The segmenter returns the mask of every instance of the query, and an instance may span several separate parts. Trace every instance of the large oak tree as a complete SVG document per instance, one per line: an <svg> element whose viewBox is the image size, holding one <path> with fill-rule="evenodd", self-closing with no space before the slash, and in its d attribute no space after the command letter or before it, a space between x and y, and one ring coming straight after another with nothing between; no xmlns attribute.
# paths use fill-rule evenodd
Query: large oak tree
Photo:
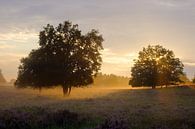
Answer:
<svg viewBox="0 0 195 129"><path fill-rule="evenodd" d="M64 94L70 93L72 87L78 87L85 86L89 84L93 83L93 78L97 73L100 68L102 60L100 52L103 48L102 44L103 40L102 35L101 36L97 30L92 30L86 34L82 34L77 25L73 25L70 21L66 21L62 24L60 24L56 27L49 24L40 32L39 37L39 48L31 51L28 57L21 59L21 63L19 67L18 76L15 85L18 87L31 87L40 89L43 87L47 87L62 86Z"/></svg>
<svg viewBox="0 0 195 129"><path fill-rule="evenodd" d="M139 55L137 60L133 60L135 61L135 63L131 70L131 76L130 85L135 86L150 86L153 88L154 88L158 85L165 85L174 84L178 82L181 82L180 77L182 74L183 76L183 69L184 65L182 63L179 59L180 58L176 58L173 52L173 51L166 49L159 45L153 46L149 46L145 48L143 48L143 50L139 52Z"/></svg>

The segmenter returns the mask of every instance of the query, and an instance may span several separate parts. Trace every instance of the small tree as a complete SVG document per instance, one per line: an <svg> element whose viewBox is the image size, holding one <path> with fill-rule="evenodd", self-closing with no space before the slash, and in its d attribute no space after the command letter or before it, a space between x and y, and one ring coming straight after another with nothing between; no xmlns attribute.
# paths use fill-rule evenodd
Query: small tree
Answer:
<svg viewBox="0 0 195 129"><path fill-rule="evenodd" d="M1 68L0 71L0 84L4 84L7 83L7 82L2 73Z"/></svg>
<svg viewBox="0 0 195 129"><path fill-rule="evenodd" d="M175 58L173 51L169 50L166 49L159 45L154 46L150 46L150 44L147 48L143 48L143 50L139 52L139 55L137 60L133 60L136 62L131 70L131 79L129 83L130 85L135 86L150 86L153 88L154 88L158 85L166 85L166 86L170 84L180 82L180 75L183 74L183 67L184 67L181 61L177 58Z"/></svg>
<svg viewBox="0 0 195 129"><path fill-rule="evenodd" d="M192 80L192 83L195 83L195 74Z"/></svg>
<svg viewBox="0 0 195 129"><path fill-rule="evenodd" d="M31 51L28 57L22 59L20 64L18 73L18 77L15 84L18 87L31 87L40 89L43 87L53 87L59 85L63 86L63 94L70 94L71 87L78 87L85 86L89 84L93 83L93 76L95 76L100 69L101 64L102 60L100 52L103 48L102 44L103 40L102 36L98 32L97 30L92 30L86 34L82 34L80 29L78 29L78 25L72 25L72 23L66 20L63 24L59 24L56 28L49 24L40 32L39 37L39 42L40 48Z"/></svg>
<svg viewBox="0 0 195 129"><path fill-rule="evenodd" d="M186 83L190 83L191 82L189 78L187 76L185 72L182 76L181 74L180 77L181 82L185 84Z"/></svg>

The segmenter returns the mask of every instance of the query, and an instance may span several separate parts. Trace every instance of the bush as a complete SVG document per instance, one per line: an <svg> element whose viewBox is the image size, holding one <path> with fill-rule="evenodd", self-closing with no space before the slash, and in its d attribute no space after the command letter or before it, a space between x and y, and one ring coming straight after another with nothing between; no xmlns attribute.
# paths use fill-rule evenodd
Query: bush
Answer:
<svg viewBox="0 0 195 129"><path fill-rule="evenodd" d="M66 110L54 111L47 110L42 108L23 108L23 110L19 109L13 109L2 111L0 113L0 129L45 129L53 127L68 127L68 126L80 124L79 122L78 115L75 113L70 112ZM80 121L82 120L81 118Z"/></svg>
<svg viewBox="0 0 195 129"><path fill-rule="evenodd" d="M95 128L93 129L129 129L128 126L128 124L123 120L116 120L106 119L104 123L99 125Z"/></svg>

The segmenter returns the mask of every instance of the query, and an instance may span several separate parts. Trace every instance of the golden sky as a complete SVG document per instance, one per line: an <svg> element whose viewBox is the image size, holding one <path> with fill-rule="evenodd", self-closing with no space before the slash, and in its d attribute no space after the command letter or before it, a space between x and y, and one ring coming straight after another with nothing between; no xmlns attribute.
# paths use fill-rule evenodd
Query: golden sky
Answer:
<svg viewBox="0 0 195 129"><path fill-rule="evenodd" d="M23 0L8 0L6 1L0 1L0 21L1 25L0 34L0 67L8 81L12 78L16 78L20 58L27 56L30 51L38 46L38 35L42 27L49 23L55 25L66 20L70 20L75 24L79 24L80 29L85 33L91 29L98 29L103 36L105 40L103 44L105 49L102 52L103 61L102 72L107 73L112 73L120 75L130 76L130 69L133 64L133 59L137 57L137 53L145 46L152 44L152 45L159 44L174 51L176 56L182 60L185 66L185 70L188 76L191 77L195 74L195 56L194 52L195 44L195 0L121 0L123 1L115 0L46 0L42 1L38 0L29 1Z"/></svg>

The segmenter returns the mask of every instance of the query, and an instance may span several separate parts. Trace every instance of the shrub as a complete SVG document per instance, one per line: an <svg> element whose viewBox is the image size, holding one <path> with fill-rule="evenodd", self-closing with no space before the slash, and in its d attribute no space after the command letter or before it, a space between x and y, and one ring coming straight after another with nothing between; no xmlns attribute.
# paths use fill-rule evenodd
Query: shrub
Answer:
<svg viewBox="0 0 195 129"><path fill-rule="evenodd" d="M23 108L23 110L19 109L15 109L5 110L0 112L0 129L36 129L45 129L53 127L67 127L71 125L75 125L79 124L78 114L70 112L66 110L54 111L47 110L42 108Z"/></svg>
<svg viewBox="0 0 195 129"><path fill-rule="evenodd" d="M129 129L128 126L128 124L123 120L118 120L106 119L104 123L99 125L95 128L93 129Z"/></svg>

